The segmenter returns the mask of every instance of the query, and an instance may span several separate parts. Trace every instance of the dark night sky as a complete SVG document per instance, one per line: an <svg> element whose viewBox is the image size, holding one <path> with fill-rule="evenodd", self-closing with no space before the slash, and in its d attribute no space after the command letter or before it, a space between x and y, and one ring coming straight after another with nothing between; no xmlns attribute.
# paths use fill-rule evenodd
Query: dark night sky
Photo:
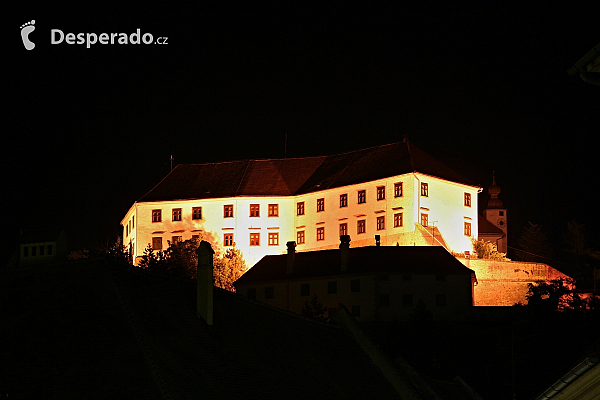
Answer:
<svg viewBox="0 0 600 400"><path fill-rule="evenodd" d="M513 246L526 221L540 223L558 239L570 218L577 218L599 240L594 228L600 221L596 204L600 90L565 71L599 42L596 16L581 6L511 3L503 1L457 2L399 2L376 5L323 2L196 2L192 8L154 1L127 5L114 2L66 7L50 4L28 7L9 15L15 30L5 41L10 78L3 93L10 105L3 126L2 174L8 244L20 227L65 225L73 248L87 247L120 234L118 223L132 204L169 172L169 156L173 153L176 163L199 163L234 159L283 157L286 133L288 156L324 155L399 141L405 134L420 148L440 158L486 188L495 168L502 199L509 210L509 245ZM50 45L50 29L59 29L66 33L134 32L139 27L142 33L168 37L168 45ZM30 36L37 48L26 52L19 37L19 26L34 18L36 29Z"/></svg>

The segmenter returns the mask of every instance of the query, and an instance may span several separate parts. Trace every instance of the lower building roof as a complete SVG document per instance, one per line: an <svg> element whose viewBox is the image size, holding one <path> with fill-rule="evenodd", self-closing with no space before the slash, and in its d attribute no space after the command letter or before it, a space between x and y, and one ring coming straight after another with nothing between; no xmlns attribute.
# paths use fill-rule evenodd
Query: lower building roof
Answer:
<svg viewBox="0 0 600 400"><path fill-rule="evenodd" d="M287 254L279 255L267 255L236 281L235 285L246 285L259 282L263 282L292 279L307 279L343 275L374 274L446 275L470 275L475 273L461 263L444 248L440 246L368 246L349 249L348 264L346 272L341 270L341 249L336 249L294 253L294 269L288 274L287 269Z"/></svg>
<svg viewBox="0 0 600 400"><path fill-rule="evenodd" d="M340 327L311 320L249 300L218 288L214 288L214 324L210 326L196 316L196 282L152 275L136 267L124 265L109 259L93 259L42 267L0 271L0 319L2 323L0 338L3 349L0 355L0 392L19 398L69 399L96 398L192 399L205 398L235 399L328 398L362 399L367 398L399 398L398 394L356 342Z"/></svg>

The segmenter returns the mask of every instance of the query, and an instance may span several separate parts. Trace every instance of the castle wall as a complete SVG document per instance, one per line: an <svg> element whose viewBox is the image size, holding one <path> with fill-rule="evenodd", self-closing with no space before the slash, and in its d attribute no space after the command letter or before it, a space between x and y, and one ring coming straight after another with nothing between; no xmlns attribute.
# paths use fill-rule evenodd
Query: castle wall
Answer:
<svg viewBox="0 0 600 400"><path fill-rule="evenodd" d="M527 262L501 261L474 259L466 259L458 258L465 266L473 270L476 274L478 283L474 290L474 305L479 306L511 306L519 302L527 304L526 296L528 289L528 283L534 283L538 281L548 281L558 279L569 279L567 275L546 264Z"/></svg>

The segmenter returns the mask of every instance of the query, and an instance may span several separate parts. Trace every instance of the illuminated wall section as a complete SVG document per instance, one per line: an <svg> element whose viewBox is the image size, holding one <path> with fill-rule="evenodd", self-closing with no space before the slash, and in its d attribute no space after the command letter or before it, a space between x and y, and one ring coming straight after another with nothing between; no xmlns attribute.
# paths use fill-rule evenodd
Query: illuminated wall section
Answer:
<svg viewBox="0 0 600 400"><path fill-rule="evenodd" d="M296 232L304 231L305 243L296 245L298 251L339 248L340 225L346 224L347 234L351 235L351 247L361 247L375 244L375 235L380 235L382 245L412 245L412 233L414 229L413 206L410 194L412 190L412 173L399 176L331 189L321 191L295 197L296 208L295 221ZM395 184L402 184L401 196L395 197ZM304 215L298 215L297 209L300 202L304 203ZM319 241L318 228L324 228L324 239ZM320 199L324 200L324 211L317 211ZM394 222L396 213L400 215L397 227ZM340 198L346 196L344 200Z"/></svg>
<svg viewBox="0 0 600 400"><path fill-rule="evenodd" d="M544 281L548 282L555 279L570 279L567 275L546 264L529 262L500 261L492 260L457 258L460 262L475 272L478 283L474 290L474 306L511 306L517 303L527 304L528 284L533 284L539 281Z"/></svg>
<svg viewBox="0 0 600 400"><path fill-rule="evenodd" d="M286 241L295 240L293 228L290 223L293 205L293 198L269 197L259 197L247 198L234 198L153 202L134 204L123 221L124 229L123 237L126 245L132 244L135 263L138 264L141 256L148 244L155 244L165 250L173 240L188 240L195 236L211 242L217 250L224 251L235 244L235 247L241 250L248 265L252 265L266 254L281 254L286 248ZM136 227L128 231L129 220L136 214Z"/></svg>
<svg viewBox="0 0 600 400"><path fill-rule="evenodd" d="M159 241L164 250L175 236L187 241L197 234L221 251L232 245L231 237L237 248L241 250L248 265L252 266L265 255L285 253L287 241L297 241L297 252L339 247L340 225L346 224L346 234L351 235L351 247L375 245L375 235L380 235L382 246L405 245L432 245L437 238L419 229L424 213L430 226L435 226L451 251L462 252L471 249L471 241L465 230L465 223L469 223L472 237L477 235L477 187L460 184L418 173L411 173L378 180L293 196L281 197L240 197L135 203L122 221L124 244L131 245L136 265L147 245ZM421 183L427 184L427 196L421 194ZM470 207L465 206L465 193L470 195ZM201 209L201 215L194 215L194 209ZM154 214L160 211L160 222Z"/></svg>
<svg viewBox="0 0 600 400"><path fill-rule="evenodd" d="M479 188L462 184L451 182L423 174L415 173L413 182L414 209L414 218L416 223L421 223L426 218L428 226L437 228L452 251L459 252L472 251L471 237L477 238L478 226L478 207L477 196ZM421 184L427 184L426 195L422 195ZM471 201L465 202L466 196Z"/></svg>

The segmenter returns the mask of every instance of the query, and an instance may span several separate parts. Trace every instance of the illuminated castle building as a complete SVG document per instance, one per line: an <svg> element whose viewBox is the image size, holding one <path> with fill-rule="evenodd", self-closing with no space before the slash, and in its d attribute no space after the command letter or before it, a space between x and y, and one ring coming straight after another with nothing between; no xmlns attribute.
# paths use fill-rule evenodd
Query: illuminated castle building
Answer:
<svg viewBox="0 0 600 400"><path fill-rule="evenodd" d="M161 182L131 206L122 221L124 244L129 244L136 264L149 243L156 250L165 249L169 243L200 237L211 242L216 249L224 250L233 246L241 250L248 265L252 266L265 255L285 253L287 241L296 241L298 251L338 248L340 235L351 235L353 248L376 244L376 234L382 246L435 245L460 253L471 250L471 237L478 237L477 195L481 188L453 171L409 142L397 143L328 156L283 159L249 160L176 166Z"/></svg>

